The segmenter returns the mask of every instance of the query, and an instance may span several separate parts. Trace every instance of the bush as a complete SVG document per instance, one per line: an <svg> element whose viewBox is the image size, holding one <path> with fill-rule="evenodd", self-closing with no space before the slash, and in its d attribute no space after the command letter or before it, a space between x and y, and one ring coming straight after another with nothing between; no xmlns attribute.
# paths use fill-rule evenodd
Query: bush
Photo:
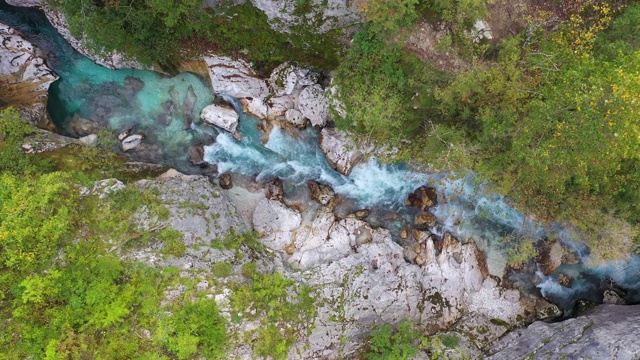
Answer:
<svg viewBox="0 0 640 360"><path fill-rule="evenodd" d="M420 336L418 332L414 329L414 325L408 320L400 324L395 331L392 328L389 324L385 324L376 330L372 332L369 342L369 350L365 355L368 360L405 360L417 355L417 350L416 341Z"/></svg>

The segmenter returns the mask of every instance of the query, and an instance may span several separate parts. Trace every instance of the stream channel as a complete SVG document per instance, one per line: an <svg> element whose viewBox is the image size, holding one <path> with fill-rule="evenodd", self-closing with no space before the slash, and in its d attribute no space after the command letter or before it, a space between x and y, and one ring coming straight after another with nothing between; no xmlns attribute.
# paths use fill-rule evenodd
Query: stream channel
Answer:
<svg viewBox="0 0 640 360"><path fill-rule="evenodd" d="M580 260L577 264L563 265L551 276L544 276L534 268L520 273L510 271L505 275L514 286L526 292L542 295L569 314L579 298L602 303L603 291L614 284L628 303L640 302L640 257L634 256L627 260L589 266L589 250L578 241L579 232L559 224L540 223L509 206L502 196L485 192L483 186L475 182L472 174L462 177L444 173L421 173L404 164L382 164L374 159L356 166L347 177L332 169L318 145L319 130L311 128L301 131L274 127L267 142L262 144L258 121L242 112L235 99L231 99L240 115L241 142L228 133L201 122L199 116L202 109L213 102L216 95L212 91L209 81L191 73L181 73L173 77L150 71L131 69L110 70L94 63L74 50L50 24L42 12L34 9L13 7L0 0L0 21L15 28L27 39L43 50L47 65L61 77L50 87L48 109L54 122L62 133L69 133L68 123L76 115L117 131L133 128L146 136L143 145L129 155L136 160L171 166L185 173L201 173L202 169L188 164L188 148L199 141L212 145L205 146L205 160L217 164L219 173L231 172L262 182L278 177L283 180L285 193L294 194L304 191L307 180L313 180L330 186L346 200L341 211L345 213L362 208L370 209L369 224L388 228L397 240L400 229L412 223L416 210L405 206L405 198L420 185L432 186L437 189L439 204L432 210L440 223L430 231L438 236L448 231L460 240L473 239L486 254L490 273L503 278L506 265L506 250L509 244L505 239L554 236L575 253ZM558 273L568 274L572 279L571 288L565 288L558 283ZM391 213L400 215L394 218Z"/></svg>

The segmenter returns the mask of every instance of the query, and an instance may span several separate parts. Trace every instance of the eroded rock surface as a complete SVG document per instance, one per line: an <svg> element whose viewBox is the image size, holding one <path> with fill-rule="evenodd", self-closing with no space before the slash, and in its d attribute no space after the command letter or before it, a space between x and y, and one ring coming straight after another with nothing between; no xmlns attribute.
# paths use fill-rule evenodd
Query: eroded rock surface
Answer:
<svg viewBox="0 0 640 360"><path fill-rule="evenodd" d="M208 106L203 109L200 116L202 120L209 124L219 127L231 133L235 133L238 125L239 116L234 109L224 106L213 104Z"/></svg>
<svg viewBox="0 0 640 360"><path fill-rule="evenodd" d="M535 322L526 328L517 330L507 335L496 343L491 350L492 355L487 358L493 360L539 359L640 359L640 344L637 340L640 329L640 306L602 305L581 316L556 323Z"/></svg>
<svg viewBox="0 0 640 360"><path fill-rule="evenodd" d="M329 162L336 170L345 175L349 175L353 167L363 160L364 155L348 138L344 133L335 129L325 128L321 131L320 142L320 147Z"/></svg>
<svg viewBox="0 0 640 360"><path fill-rule="evenodd" d="M329 0L323 1L317 0L313 0L308 3L301 3L294 0L251 0L252 4L257 8L264 12L268 17L270 26L275 30L283 32L290 32L292 27L299 25L304 25L308 32L317 33L324 33L332 29L346 27L362 21L356 10L354 3L346 0Z"/></svg>
<svg viewBox="0 0 640 360"><path fill-rule="evenodd" d="M269 93L266 82L258 77L252 68L250 64L242 60L235 60L229 57L217 56L205 56L204 59L207 65L214 92L228 95L239 98L265 99Z"/></svg>
<svg viewBox="0 0 640 360"><path fill-rule="evenodd" d="M4 103L13 105L34 125L45 128L50 128L46 108L49 85L59 78L45 65L44 60L39 54L39 49L19 35L15 30L7 25L0 23L0 104Z"/></svg>

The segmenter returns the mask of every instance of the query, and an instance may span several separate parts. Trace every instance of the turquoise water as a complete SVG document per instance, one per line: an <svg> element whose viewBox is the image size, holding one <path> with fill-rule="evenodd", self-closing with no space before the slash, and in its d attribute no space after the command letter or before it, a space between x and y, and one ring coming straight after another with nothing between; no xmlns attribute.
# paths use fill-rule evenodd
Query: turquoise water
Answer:
<svg viewBox="0 0 640 360"><path fill-rule="evenodd" d="M194 74L184 73L174 77L167 77L154 72L128 69L110 70L95 64L74 51L50 26L42 14L32 10L11 8L2 0L0 4L0 21L24 30L28 39L47 52L47 64L62 77L50 89L49 110L55 123L62 129L68 131L68 122L77 115L118 131L130 129L145 135L145 146L130 153L133 158L173 166L185 172L196 173L202 170L187 163L188 146L199 142L210 143L205 148L205 159L218 165L219 172L232 172L255 178L260 181L278 177L283 179L288 189L304 189L307 180L315 180L332 186L335 191L348 199L345 212L364 207L374 209L368 220L374 225L389 228L395 235L403 227L411 224L415 210L403 206L408 194L419 186L427 184L437 189L440 205L433 210L440 223L432 232L442 235L446 230L462 240L473 239L486 252L491 272L501 276L505 263L505 238L510 236L540 238L553 233L567 246L574 249L585 264L590 255L586 247L578 245L576 233L557 224L542 224L514 209L500 196L487 192L475 180L473 175L458 177L447 174L429 174L417 172L402 164L388 165L373 160L355 167L349 176L341 175L331 168L318 146L318 132L312 128L302 131L274 128L265 144L260 143L261 134L256 120L242 113L234 99L225 99L235 104L240 116L239 130L243 137L240 141L199 121L200 110L214 100L209 85ZM573 276L572 289L559 286L556 273L548 277L538 274L543 281L535 286L532 280L536 268L524 274L511 274L511 280L523 290L544 295L566 309L571 309L576 300L582 298L598 302L602 300L602 291L612 283L624 290L629 301L640 301L640 257L632 257L629 261L605 264L595 268L588 268L582 264L564 265L557 271ZM384 216L397 212L400 216L393 221Z"/></svg>
<svg viewBox="0 0 640 360"><path fill-rule="evenodd" d="M72 134L69 123L75 116L90 120L97 124L119 132L133 128L135 132L145 135L144 146L131 152L130 156L137 160L154 162L176 167L182 171L197 172L200 167L191 167L187 162L188 147L200 141L208 143L210 136L192 129L191 122L198 126L200 111L214 100L208 82L191 73L182 73L172 78L155 72L131 69L111 70L96 64L78 53L51 27L44 15L31 9L17 9L9 6L3 1L0 5L3 22L26 31L25 37L47 52L47 65L59 75L60 79L51 85L48 108L53 121L63 133ZM207 133L216 134L215 130L211 128Z"/></svg>

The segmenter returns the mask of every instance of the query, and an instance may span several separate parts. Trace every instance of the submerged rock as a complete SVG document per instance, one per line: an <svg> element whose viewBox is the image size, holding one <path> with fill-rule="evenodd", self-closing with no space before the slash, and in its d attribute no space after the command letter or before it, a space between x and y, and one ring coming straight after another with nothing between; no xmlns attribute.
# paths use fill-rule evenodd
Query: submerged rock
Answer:
<svg viewBox="0 0 640 360"><path fill-rule="evenodd" d="M84 118L76 114L73 117L66 126L68 131L73 135L80 137L95 133L100 130L101 126L95 122ZM124 139L123 137L120 141Z"/></svg>
<svg viewBox="0 0 640 360"><path fill-rule="evenodd" d="M529 359L636 359L640 358L640 343L636 340L640 330L640 306L601 305L581 316L555 323L535 322L526 328L513 331L500 340L493 346L487 359L496 360Z"/></svg>
<svg viewBox="0 0 640 360"><path fill-rule="evenodd" d="M39 50L34 45L23 38L11 27L0 23L0 62L0 103L10 104L16 107L29 122L41 128L53 128L48 118L46 108L49 85L59 78L45 64L43 58L39 56Z"/></svg>
<svg viewBox="0 0 640 360"><path fill-rule="evenodd" d="M224 106L213 104L209 105L203 109L200 116L202 120L209 124L219 127L234 134L238 125L239 116L234 109Z"/></svg>

